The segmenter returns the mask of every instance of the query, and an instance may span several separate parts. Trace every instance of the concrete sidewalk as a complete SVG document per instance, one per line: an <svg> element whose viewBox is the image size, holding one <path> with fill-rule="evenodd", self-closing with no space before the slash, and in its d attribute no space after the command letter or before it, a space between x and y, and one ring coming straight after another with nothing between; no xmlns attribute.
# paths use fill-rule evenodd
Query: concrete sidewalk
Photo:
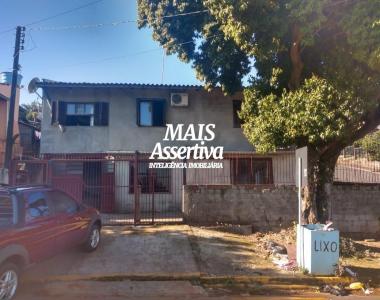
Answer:
<svg viewBox="0 0 380 300"><path fill-rule="evenodd" d="M309 277L280 270L274 267L270 261L263 259L262 254L256 251L251 243L241 236L200 228L191 228L186 225L173 225L171 226L144 226L140 227L124 226L107 226L102 229L102 239L99 247L94 253L86 253L77 248L61 254L51 259L38 264L27 270L23 277L23 282L45 281L102 280L114 281L119 280L137 280L141 281L154 280L158 281L183 280L196 280L208 283L218 283L226 281L247 282L258 282L262 284L274 283L279 284L299 284L342 282L343 278L331 278Z"/></svg>
<svg viewBox="0 0 380 300"><path fill-rule="evenodd" d="M98 250L92 253L84 253L77 249L63 253L28 270L23 278L20 294L17 300L74 299L117 299L121 297L128 299L205 299L218 297L222 299L245 299L248 294L282 296L290 292L296 294L314 291L322 284L326 283L349 282L347 278L305 276L299 273L285 272L274 268L270 261L264 259L262 255L246 237L203 228L192 228L186 225L175 225L171 226L146 226L142 227L122 226L104 227L102 231L102 241ZM322 297L318 299L330 299Z"/></svg>
<svg viewBox="0 0 380 300"><path fill-rule="evenodd" d="M99 249L92 253L84 253L77 249L59 255L35 266L28 270L24 277L24 281L44 280L87 279L118 276L129 277L161 277L166 276L169 280L173 277L180 277L186 279L199 276L200 274L192 253L192 249L188 239L189 227L185 225L177 225L175 226L154 226L138 227L122 226L104 227L102 231L102 240Z"/></svg>

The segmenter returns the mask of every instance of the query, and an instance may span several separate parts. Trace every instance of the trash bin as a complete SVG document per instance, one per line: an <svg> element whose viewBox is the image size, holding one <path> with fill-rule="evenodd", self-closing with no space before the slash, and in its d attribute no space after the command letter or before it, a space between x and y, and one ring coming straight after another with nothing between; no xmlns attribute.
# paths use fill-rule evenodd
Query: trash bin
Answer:
<svg viewBox="0 0 380 300"><path fill-rule="evenodd" d="M317 275L330 275L334 274L335 269L339 261L339 230L333 230L329 231L323 230L324 224L309 224L305 225L297 225L297 262L299 267L307 270L310 274Z"/></svg>

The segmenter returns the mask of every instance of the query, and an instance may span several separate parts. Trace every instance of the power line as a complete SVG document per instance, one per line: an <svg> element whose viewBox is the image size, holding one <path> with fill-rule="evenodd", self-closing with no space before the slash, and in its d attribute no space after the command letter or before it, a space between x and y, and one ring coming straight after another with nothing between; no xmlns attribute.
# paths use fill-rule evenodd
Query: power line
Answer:
<svg viewBox="0 0 380 300"><path fill-rule="evenodd" d="M145 50L143 50L133 53L125 55L123 55L108 57L96 60L89 61L66 65L54 67L51 67L55 69L64 68L69 68L83 65L99 63L109 61L124 59L129 57L136 56L164 49L161 47L156 47L158 48L153 48ZM178 46L196 42L193 40L190 41L186 41L186 42L172 44L171 46ZM207 39L222 35L223 34L217 34L206 37L203 39Z"/></svg>
<svg viewBox="0 0 380 300"><path fill-rule="evenodd" d="M148 20L146 17L145 19L141 19L135 20L130 19L117 21L105 23L87 24L81 24L61 26L43 27L33 27L28 30L43 31L54 31L67 30L86 29L97 28L109 26L117 26L129 23L135 23ZM189 12L170 15L166 15L158 18L155 20L168 19L178 17L191 15L203 13L210 11L206 9L207 10L201 10Z"/></svg>
<svg viewBox="0 0 380 300"><path fill-rule="evenodd" d="M96 0L80 6L61 12L54 15L49 16L23 25L23 27L35 25L52 19L58 17L68 14L73 12L87 7L104 1L105 0ZM0 34L2 34L10 32L14 30L14 28L10 28L6 30L0 32Z"/></svg>

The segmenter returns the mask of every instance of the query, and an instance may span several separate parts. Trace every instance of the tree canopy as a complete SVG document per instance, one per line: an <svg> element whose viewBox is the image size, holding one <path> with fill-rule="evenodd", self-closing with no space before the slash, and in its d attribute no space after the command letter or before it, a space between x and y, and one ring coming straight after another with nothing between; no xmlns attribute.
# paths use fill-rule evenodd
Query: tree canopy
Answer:
<svg viewBox="0 0 380 300"><path fill-rule="evenodd" d="M254 69L256 74L250 78L249 86L245 88L241 114L244 133L258 151L265 152L292 145L309 147L312 158L309 176L315 184L311 189L312 195L315 190L317 203L309 204L309 208L314 205L319 212L318 219L326 213L326 201L320 201L324 184L332 179L332 171L341 150L375 129L380 122L380 1L376 0L198 0L191 1L178 0L138 0L139 27L150 26L153 30L153 36L166 50L168 54L177 54L181 60L192 63L198 78L205 82L207 89L220 85L226 93L233 93L241 89L243 79Z"/></svg>
<svg viewBox="0 0 380 300"><path fill-rule="evenodd" d="M23 104L21 105L20 114L20 119L24 120L25 121L35 122L39 122L42 112L42 102L38 101L39 100L35 100L28 104Z"/></svg>

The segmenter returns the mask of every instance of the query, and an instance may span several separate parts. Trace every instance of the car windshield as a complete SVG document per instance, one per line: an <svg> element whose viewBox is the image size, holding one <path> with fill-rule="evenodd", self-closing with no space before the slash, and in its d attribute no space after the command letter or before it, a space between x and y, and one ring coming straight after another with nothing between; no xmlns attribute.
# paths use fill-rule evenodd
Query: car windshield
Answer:
<svg viewBox="0 0 380 300"><path fill-rule="evenodd" d="M4 196L0 195L0 228L3 228L8 227L14 224L14 220L13 205L11 198L8 196Z"/></svg>

